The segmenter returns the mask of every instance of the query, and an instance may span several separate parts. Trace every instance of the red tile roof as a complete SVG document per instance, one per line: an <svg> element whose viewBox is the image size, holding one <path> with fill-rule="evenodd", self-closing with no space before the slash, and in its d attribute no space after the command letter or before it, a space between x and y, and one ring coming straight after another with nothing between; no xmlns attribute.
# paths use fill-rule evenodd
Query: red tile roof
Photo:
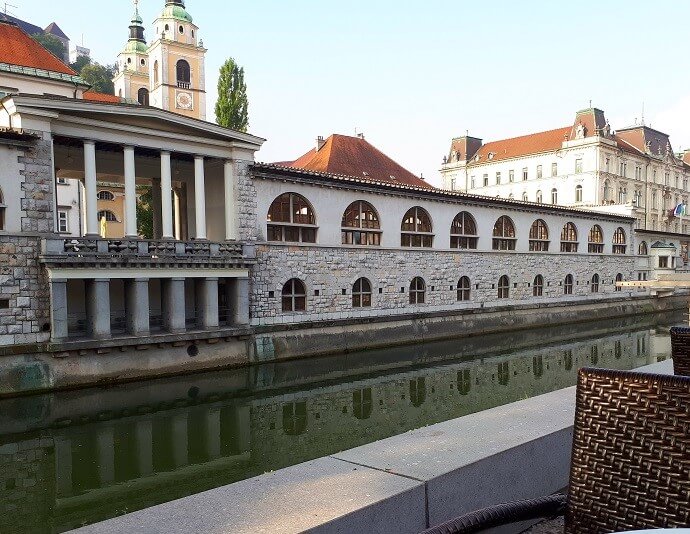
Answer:
<svg viewBox="0 0 690 534"><path fill-rule="evenodd" d="M121 98L115 95L107 94L98 92L90 91L86 91L83 96L84 100L95 101L93 102L116 103L120 103L122 102Z"/></svg>
<svg viewBox="0 0 690 534"><path fill-rule="evenodd" d="M294 162L285 164L285 166L323 173L349 176L372 181L396 183L425 188L433 187L401 166L362 138L333 134L327 139L319 150L312 149Z"/></svg>
<svg viewBox="0 0 690 534"><path fill-rule="evenodd" d="M0 20L0 63L33 68L70 75L77 76L75 72L14 24Z"/></svg>
<svg viewBox="0 0 690 534"><path fill-rule="evenodd" d="M493 162L535 154L552 151L560 149L565 139L570 133L572 126L556 129L503 140L495 141L484 144L477 152L479 159L477 163L484 164L488 162ZM473 158L472 163L476 162ZM490 154L494 155L490 158Z"/></svg>

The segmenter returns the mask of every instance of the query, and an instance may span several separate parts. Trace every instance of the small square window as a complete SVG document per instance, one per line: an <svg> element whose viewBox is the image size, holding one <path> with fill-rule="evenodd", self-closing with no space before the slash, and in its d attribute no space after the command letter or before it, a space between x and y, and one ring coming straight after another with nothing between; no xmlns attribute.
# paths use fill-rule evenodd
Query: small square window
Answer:
<svg viewBox="0 0 690 534"><path fill-rule="evenodd" d="M275 296L275 292L273 291L269 291L269 295L268 293L269 298L274 298Z"/></svg>
<svg viewBox="0 0 690 534"><path fill-rule="evenodd" d="M431 291L435 291L435 286L432 286L431 289Z"/></svg>
<svg viewBox="0 0 690 534"><path fill-rule="evenodd" d="M314 294L316 297L320 296L320 290L316 290L315 289Z"/></svg>
<svg viewBox="0 0 690 534"><path fill-rule="evenodd" d="M346 289L342 289L342 295L346 295L347 294L347 290Z"/></svg>
<svg viewBox="0 0 690 534"><path fill-rule="evenodd" d="M479 284L475 284L477 285L475 286L478 291L480 287Z"/></svg>
<svg viewBox="0 0 690 534"><path fill-rule="evenodd" d="M518 283L514 283L514 288L517 288L518 287Z"/></svg>
<svg viewBox="0 0 690 534"><path fill-rule="evenodd" d="M405 289L406 288L402 287L400 292L403 293L405 293Z"/></svg>
<svg viewBox="0 0 690 534"><path fill-rule="evenodd" d="M383 288L379 288L379 294L382 294L383 292Z"/></svg>
<svg viewBox="0 0 690 534"><path fill-rule="evenodd" d="M0 299L0 309L9 309L9 299Z"/></svg>

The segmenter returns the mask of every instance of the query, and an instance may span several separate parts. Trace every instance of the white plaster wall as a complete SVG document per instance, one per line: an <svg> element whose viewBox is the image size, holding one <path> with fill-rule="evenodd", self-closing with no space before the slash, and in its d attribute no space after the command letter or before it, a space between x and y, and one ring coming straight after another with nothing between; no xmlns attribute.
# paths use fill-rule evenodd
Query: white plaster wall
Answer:
<svg viewBox="0 0 690 534"><path fill-rule="evenodd" d="M74 98L75 90L74 84L67 82L21 75L16 75L3 72L0 75L0 86L1 90L6 91L12 88L12 92L28 94L42 95L46 94L62 96L70 98ZM80 99L83 94L83 90L79 88L77 95Z"/></svg>
<svg viewBox="0 0 690 534"><path fill-rule="evenodd" d="M5 212L5 228L4 233L16 233L21 231L21 219L22 215L21 206L21 200L24 195L21 188L23 179L20 173L24 166L18 162L18 158L22 153L11 147L0 146L0 188L2 189L4 204L6 205Z"/></svg>

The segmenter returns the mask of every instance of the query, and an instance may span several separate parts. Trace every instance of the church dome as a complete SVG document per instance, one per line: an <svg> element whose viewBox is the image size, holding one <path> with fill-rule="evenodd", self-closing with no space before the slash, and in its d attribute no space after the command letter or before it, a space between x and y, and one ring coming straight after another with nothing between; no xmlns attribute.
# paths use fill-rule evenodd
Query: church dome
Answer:
<svg viewBox="0 0 690 534"><path fill-rule="evenodd" d="M148 51L148 45L144 42L135 40L131 40L126 43L124 51L126 53L137 53L146 54Z"/></svg>
<svg viewBox="0 0 690 534"><path fill-rule="evenodd" d="M186 10L183 1L169 1L164 8L160 18L171 18L188 22L192 23L193 19Z"/></svg>

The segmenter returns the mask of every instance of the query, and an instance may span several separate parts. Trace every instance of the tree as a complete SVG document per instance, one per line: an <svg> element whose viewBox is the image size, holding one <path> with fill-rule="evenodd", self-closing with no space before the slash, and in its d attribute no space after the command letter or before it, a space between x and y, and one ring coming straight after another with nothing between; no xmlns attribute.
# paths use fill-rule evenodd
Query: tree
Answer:
<svg viewBox="0 0 690 534"><path fill-rule="evenodd" d="M78 73L82 72L83 68L91 63L91 59L87 56L79 56L75 62L70 64L71 68Z"/></svg>
<svg viewBox="0 0 690 534"><path fill-rule="evenodd" d="M244 69L236 64L233 58L229 58L223 65L220 70L220 75L218 83L218 100L215 107L216 120L219 125L239 131L246 132L248 127L248 101L244 76Z"/></svg>
<svg viewBox="0 0 690 534"><path fill-rule="evenodd" d="M80 73L82 79L91 86L93 91L109 94L114 94L114 85L112 79L115 74L115 65L109 65L105 66L94 62L83 66Z"/></svg>
<svg viewBox="0 0 690 534"><path fill-rule="evenodd" d="M33 39L63 62L66 55L66 48L63 42L52 34L37 34L33 36Z"/></svg>
<svg viewBox="0 0 690 534"><path fill-rule="evenodd" d="M138 197L136 206L137 226L138 234L142 237L148 239L153 239L153 221L152 198L152 189L150 186L141 187L143 191Z"/></svg>

